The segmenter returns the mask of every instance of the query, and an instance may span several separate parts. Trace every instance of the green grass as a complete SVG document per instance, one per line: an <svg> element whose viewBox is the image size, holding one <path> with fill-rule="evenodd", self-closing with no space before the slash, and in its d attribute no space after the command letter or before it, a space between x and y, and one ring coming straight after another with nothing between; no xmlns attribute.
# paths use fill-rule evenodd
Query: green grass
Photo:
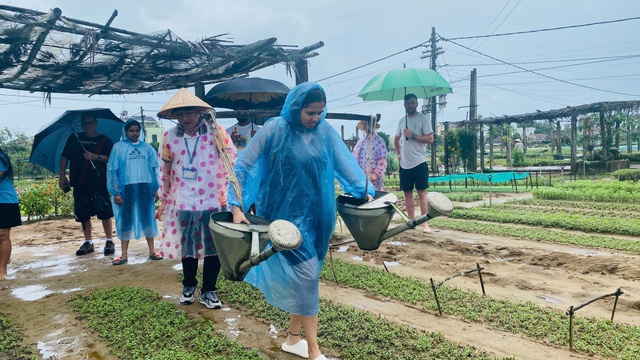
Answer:
<svg viewBox="0 0 640 360"><path fill-rule="evenodd" d="M6 315L0 313L0 359L25 360L34 360L39 358L31 347L23 343L23 338L21 333Z"/></svg>
<svg viewBox="0 0 640 360"><path fill-rule="evenodd" d="M139 287L116 287L111 289L96 291L86 296L81 296L71 303L81 319L85 319L93 329L108 346L113 355L120 359L221 359L262 359L257 350L244 347L215 329L213 322L188 317L184 312L177 310L173 304L163 301L155 292Z"/></svg>

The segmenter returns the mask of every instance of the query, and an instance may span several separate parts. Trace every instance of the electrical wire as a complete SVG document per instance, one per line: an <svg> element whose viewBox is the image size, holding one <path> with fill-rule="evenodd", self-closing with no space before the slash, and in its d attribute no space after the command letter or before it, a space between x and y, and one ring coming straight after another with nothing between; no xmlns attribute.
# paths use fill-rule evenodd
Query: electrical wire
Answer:
<svg viewBox="0 0 640 360"><path fill-rule="evenodd" d="M630 96L635 97L640 97L640 95L609 90L602 89L580 84L575 83L554 77L537 72L499 59L472 49L449 39L442 39L443 41L447 41L458 46L483 56L487 57L491 59L502 63L519 69L530 73L560 82L592 90L609 93L620 95Z"/></svg>

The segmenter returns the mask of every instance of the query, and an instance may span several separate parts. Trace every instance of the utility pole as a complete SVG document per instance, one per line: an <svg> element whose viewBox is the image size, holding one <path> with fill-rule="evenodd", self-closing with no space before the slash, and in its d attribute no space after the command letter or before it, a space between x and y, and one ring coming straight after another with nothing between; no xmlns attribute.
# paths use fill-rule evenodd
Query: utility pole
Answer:
<svg viewBox="0 0 640 360"><path fill-rule="evenodd" d="M144 110L142 106L140 106L141 119L142 129L141 129L143 134L144 140L148 142L148 140L146 137L146 128L145 121Z"/></svg>
<svg viewBox="0 0 640 360"><path fill-rule="evenodd" d="M471 166L470 171L476 171L478 143L475 134L477 134L476 125L477 127L477 72L475 67L471 72L470 95L470 117L471 131L474 135L473 150L472 162ZM481 151L485 151L482 148ZM482 162L484 160L482 156Z"/></svg>
<svg viewBox="0 0 640 360"><path fill-rule="evenodd" d="M437 136L436 132L437 126L437 96L432 96L434 97L429 98L429 102L431 117L431 123L434 137L434 141L431 145L431 163L430 167L432 172L439 173L437 165L436 148L436 140ZM437 55L443 53L442 48L437 47L437 43L435 27L432 27L431 35L430 40L430 49L428 53L431 60L430 65L430 69L437 71L436 68L437 67L436 63Z"/></svg>

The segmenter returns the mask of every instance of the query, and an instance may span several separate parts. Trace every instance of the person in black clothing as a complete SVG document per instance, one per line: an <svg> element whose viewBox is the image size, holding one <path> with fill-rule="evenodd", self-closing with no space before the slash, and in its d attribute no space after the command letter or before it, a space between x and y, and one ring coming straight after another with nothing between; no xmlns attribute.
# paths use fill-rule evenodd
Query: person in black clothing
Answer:
<svg viewBox="0 0 640 360"><path fill-rule="evenodd" d="M69 137L62 153L59 166L59 186L64 191L73 186L74 208L74 214L77 222L81 222L85 241L75 255L83 255L94 252L92 237L91 217L95 215L101 220L106 239L104 254L109 255L115 253L115 245L112 238L112 220L113 215L106 183L106 166L114 143L106 136L97 132L97 120L94 114L90 112L82 113L81 122L83 132L74 134ZM70 161L70 182L66 176L66 166Z"/></svg>

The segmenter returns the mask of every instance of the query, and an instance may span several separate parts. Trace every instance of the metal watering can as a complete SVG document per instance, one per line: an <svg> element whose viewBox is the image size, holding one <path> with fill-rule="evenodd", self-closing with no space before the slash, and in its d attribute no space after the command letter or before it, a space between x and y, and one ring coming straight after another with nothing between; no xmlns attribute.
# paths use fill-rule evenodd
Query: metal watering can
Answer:
<svg viewBox="0 0 640 360"><path fill-rule="evenodd" d="M381 242L404 231L411 229L433 218L444 215L450 215L453 211L453 205L447 197L437 192L428 192L427 197L429 208L427 213L411 221L395 204L397 197L393 194L376 190L373 202L363 203L362 199L356 198L349 195L341 195L336 198L337 210L357 244L363 250L375 250L379 248ZM405 223L391 229L387 230L393 216L396 211L406 219Z"/></svg>
<svg viewBox="0 0 640 360"><path fill-rule="evenodd" d="M301 233L292 223L284 220L276 220L272 222L264 218L248 214L244 214L251 224L239 224L233 223L233 214L229 212L218 212L211 215L209 226L225 278L232 281L242 281L251 268L272 256L279 251L296 249L301 243ZM271 240L272 247L266 247Z"/></svg>

